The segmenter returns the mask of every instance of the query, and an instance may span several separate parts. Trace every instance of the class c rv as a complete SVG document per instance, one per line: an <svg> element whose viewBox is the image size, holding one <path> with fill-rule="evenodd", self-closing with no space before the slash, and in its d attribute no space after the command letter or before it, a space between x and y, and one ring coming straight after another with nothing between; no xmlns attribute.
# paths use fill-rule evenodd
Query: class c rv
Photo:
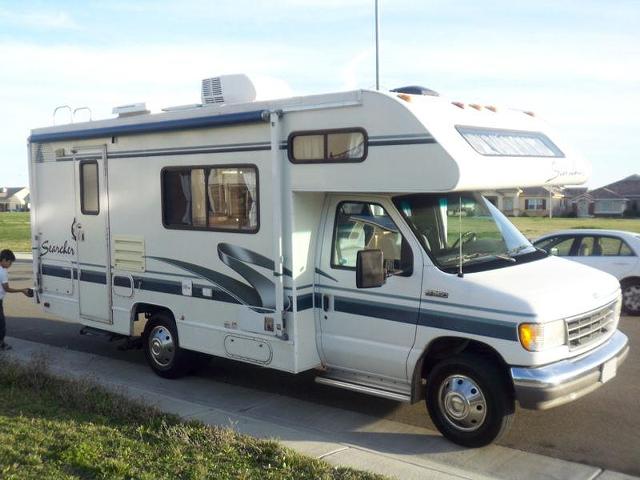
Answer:
<svg viewBox="0 0 640 480"><path fill-rule="evenodd" d="M361 90L256 102L254 87L246 75L232 75L203 80L202 104L168 108L153 115L141 103L114 109L116 118L35 129L30 133L29 155L36 300L46 312L79 322L85 332L115 335L140 343L152 371L169 379L188 373L204 354L293 373L315 370L319 383L413 404L424 399L433 422L446 438L465 447L489 444L507 431L517 403L527 409L545 409L571 402L611 380L628 353L628 338L617 329L621 310L620 286L614 276L538 251L481 192L503 188L579 184L586 181L590 166L533 113L451 101L423 88L409 87L388 91Z"/></svg>

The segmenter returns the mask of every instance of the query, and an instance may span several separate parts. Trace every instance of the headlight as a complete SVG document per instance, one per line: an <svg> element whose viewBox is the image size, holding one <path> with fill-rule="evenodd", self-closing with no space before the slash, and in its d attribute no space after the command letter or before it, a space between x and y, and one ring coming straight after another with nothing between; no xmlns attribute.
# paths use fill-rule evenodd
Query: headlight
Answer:
<svg viewBox="0 0 640 480"><path fill-rule="evenodd" d="M622 302L623 304L622 294L620 294L616 302L614 316L615 314L614 323L614 328L617 328L621 316L622 310Z"/></svg>
<svg viewBox="0 0 640 480"><path fill-rule="evenodd" d="M544 324L536 323L525 323L519 325L519 338L522 345L526 350L538 352L566 344L566 330L564 320L558 320Z"/></svg>

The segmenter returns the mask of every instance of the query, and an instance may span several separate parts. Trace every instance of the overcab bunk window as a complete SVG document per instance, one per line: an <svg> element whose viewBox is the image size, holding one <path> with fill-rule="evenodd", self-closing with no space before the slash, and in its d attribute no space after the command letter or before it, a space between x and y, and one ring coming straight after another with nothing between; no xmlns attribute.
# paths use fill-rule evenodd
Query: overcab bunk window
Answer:
<svg viewBox="0 0 640 480"><path fill-rule="evenodd" d="M243 166L187 167L173 167L162 169L162 205L163 223L166 228L185 229L196 229L222 231L232 231L244 233L255 233L259 227L258 202L258 175L256 166Z"/></svg>
<svg viewBox="0 0 640 480"><path fill-rule="evenodd" d="M472 148L481 155L490 156L510 156L519 157L523 156L536 157L564 157L563 152L545 135L539 132L508 130L463 126L456 126L457 130Z"/></svg>
<svg viewBox="0 0 640 480"><path fill-rule="evenodd" d="M367 155L367 147L368 139L366 131L360 128L305 132L295 132L290 135L288 141L288 155L291 162L296 163L325 163L358 162L364 161Z"/></svg>

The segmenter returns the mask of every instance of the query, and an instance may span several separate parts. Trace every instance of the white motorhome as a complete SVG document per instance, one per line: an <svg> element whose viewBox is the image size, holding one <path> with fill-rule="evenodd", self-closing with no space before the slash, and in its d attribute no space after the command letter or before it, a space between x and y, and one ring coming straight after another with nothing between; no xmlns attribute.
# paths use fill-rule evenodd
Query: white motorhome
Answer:
<svg viewBox="0 0 640 480"><path fill-rule="evenodd" d="M489 202L475 191L520 186L580 184L586 180L589 166L532 113L450 101L416 87L387 92L365 90L257 102L247 77L235 76L204 80L203 104L171 108L155 115L136 105L120 109L118 118L34 129L29 139L33 245L37 300L46 311L78 322L87 328L140 339L150 366L159 375L173 378L188 372L198 352L294 373L316 369L321 383L406 402L424 400L435 424L448 439L468 447L488 444L509 428L516 400L524 408L545 409L577 399L611 379L628 352L628 340L617 328L621 306L619 282L608 274L540 252Z"/></svg>

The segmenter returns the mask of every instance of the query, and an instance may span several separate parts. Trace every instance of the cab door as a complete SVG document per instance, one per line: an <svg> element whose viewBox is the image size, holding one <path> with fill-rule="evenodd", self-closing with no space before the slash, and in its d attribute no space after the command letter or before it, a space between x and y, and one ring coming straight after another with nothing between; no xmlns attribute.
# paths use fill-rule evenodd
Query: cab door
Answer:
<svg viewBox="0 0 640 480"><path fill-rule="evenodd" d="M422 251L389 200L384 198L332 196L328 198L325 208L325 221L320 258L316 272L316 283L320 304L316 309L321 332L321 352L324 364L331 368L401 380L407 380L407 358L415 339L421 293ZM386 265L391 273L382 287L359 290L356 285L356 264L357 252L363 249L382 249Z"/></svg>
<svg viewBox="0 0 640 480"><path fill-rule="evenodd" d="M74 158L76 201L76 210L72 230L77 246L77 275L79 299L79 313L81 319L104 323L112 323L111 295L109 287L111 278L108 218L109 211L107 189L107 160L105 147L77 149Z"/></svg>

